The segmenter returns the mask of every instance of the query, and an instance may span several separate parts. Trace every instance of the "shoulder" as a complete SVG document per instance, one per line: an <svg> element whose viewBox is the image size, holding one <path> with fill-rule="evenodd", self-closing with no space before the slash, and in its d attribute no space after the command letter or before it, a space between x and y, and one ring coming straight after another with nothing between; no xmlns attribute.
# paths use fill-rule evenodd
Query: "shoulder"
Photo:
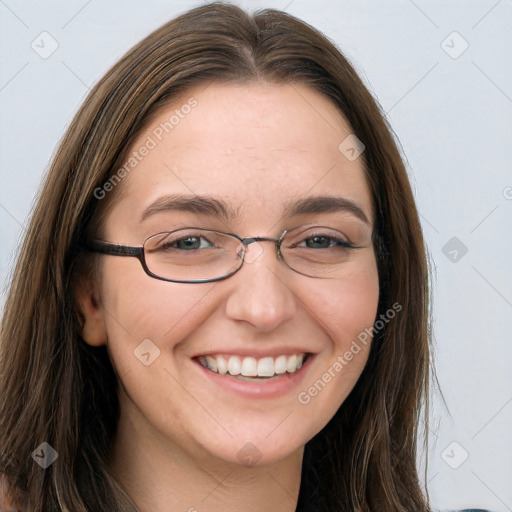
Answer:
<svg viewBox="0 0 512 512"><path fill-rule="evenodd" d="M0 512L24 512L20 509L17 498L15 494L8 478L5 473L0 471Z"/></svg>

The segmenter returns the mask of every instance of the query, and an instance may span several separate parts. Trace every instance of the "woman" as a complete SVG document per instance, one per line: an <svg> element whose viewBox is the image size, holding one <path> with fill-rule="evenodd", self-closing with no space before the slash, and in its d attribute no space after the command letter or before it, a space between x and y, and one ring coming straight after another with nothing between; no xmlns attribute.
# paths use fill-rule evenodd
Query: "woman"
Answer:
<svg viewBox="0 0 512 512"><path fill-rule="evenodd" d="M239 510L250 511L429 511L415 468L419 408L427 403L429 369L427 264L419 220L402 160L380 110L349 63L327 39L301 21L272 9L250 16L235 6L212 4L189 11L148 36L114 66L88 96L61 143L36 206L15 271L1 326L0 463L11 508L34 511Z"/></svg>

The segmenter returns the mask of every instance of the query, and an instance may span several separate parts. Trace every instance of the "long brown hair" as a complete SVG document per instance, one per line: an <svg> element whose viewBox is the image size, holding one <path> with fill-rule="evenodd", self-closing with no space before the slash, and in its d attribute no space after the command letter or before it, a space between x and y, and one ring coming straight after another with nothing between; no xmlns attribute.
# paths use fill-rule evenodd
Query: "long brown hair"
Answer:
<svg viewBox="0 0 512 512"><path fill-rule="evenodd" d="M365 170L376 218L373 238L377 257L380 286L378 319L397 303L402 309L375 332L368 362L355 387L328 425L305 446L298 511L419 512L428 510L428 502L422 492L416 468L417 428L421 406L428 402L429 364L427 265L422 232L403 161L381 111L346 58L322 34L296 18L276 10L263 10L252 16L235 6L216 3L193 9L156 30L126 54L92 90L69 127L57 151L34 210L15 269L1 325L0 362L0 464L32 511L133 511L137 510L110 472L108 462L120 412L116 389L116 378L105 347L90 347L81 338L81 319L74 296L77 275L83 272L83 255L80 242L91 221L108 202L98 200L93 193L121 167L129 146L151 116L192 87L211 80L247 82L261 80L269 82L307 85L330 99L349 121L355 135L364 143ZM57 450L58 458L43 472L30 455L44 441Z"/></svg>

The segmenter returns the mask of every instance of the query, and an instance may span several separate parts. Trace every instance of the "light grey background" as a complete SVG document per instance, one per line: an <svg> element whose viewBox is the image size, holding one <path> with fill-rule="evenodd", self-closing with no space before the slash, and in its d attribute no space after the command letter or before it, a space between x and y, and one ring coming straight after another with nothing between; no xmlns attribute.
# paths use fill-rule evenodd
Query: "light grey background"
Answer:
<svg viewBox="0 0 512 512"><path fill-rule="evenodd" d="M437 370L446 406L436 394L431 422L428 479L433 504L440 508L482 507L497 511L512 511L512 376L512 283L510 266L512 221L512 0L451 1L401 0L387 2L354 0L271 0L235 2L250 10L265 7L280 8L307 21L330 37L350 58L385 111L405 153L427 241L436 269L433 285ZM82 0L45 2L0 0L1 31L0 110L0 267L3 283L1 305L21 236L44 172L58 141L89 89L125 51L154 29L177 14L200 3L193 1L117 1ZM45 59L39 55L50 50L54 39L59 48Z"/></svg>

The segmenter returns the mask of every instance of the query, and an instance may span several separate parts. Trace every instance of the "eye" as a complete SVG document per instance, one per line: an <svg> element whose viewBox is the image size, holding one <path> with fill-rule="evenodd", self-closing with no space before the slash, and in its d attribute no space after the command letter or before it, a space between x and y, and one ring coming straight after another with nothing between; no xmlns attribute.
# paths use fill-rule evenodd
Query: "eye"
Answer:
<svg viewBox="0 0 512 512"><path fill-rule="evenodd" d="M304 239L294 247L304 247L310 249L325 249L348 248L355 248L352 244L343 239L336 237L328 235L318 234L320 235L314 235Z"/></svg>
<svg viewBox="0 0 512 512"><path fill-rule="evenodd" d="M336 244L336 240L331 237L323 236L316 236L308 238L304 242L306 247L316 249L324 249L332 247Z"/></svg>
<svg viewBox="0 0 512 512"><path fill-rule="evenodd" d="M188 236L173 240L167 239L160 245L159 249L165 251L176 249L186 251L214 248L215 246L210 243L207 239L201 236Z"/></svg>

